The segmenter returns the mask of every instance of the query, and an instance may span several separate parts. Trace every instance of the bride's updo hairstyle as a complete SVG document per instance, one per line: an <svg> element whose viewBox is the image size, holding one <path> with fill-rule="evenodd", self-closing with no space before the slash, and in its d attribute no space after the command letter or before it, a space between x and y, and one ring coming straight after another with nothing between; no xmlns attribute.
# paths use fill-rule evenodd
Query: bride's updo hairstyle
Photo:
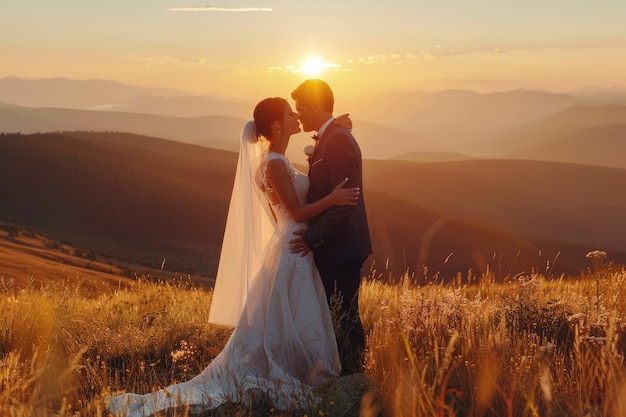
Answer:
<svg viewBox="0 0 626 417"><path fill-rule="evenodd" d="M282 125L285 112L285 108L288 103L285 99L278 97L274 97L272 98L267 98L258 103L254 110L253 117L254 119L257 136L262 136L267 139L272 137L271 125L276 121L279 121Z"/></svg>

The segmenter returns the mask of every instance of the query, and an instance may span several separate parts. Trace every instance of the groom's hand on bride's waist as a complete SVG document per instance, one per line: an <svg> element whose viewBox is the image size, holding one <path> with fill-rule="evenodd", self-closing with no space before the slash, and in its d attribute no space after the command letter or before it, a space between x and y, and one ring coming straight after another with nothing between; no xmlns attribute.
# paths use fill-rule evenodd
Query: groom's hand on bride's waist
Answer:
<svg viewBox="0 0 626 417"><path fill-rule="evenodd" d="M289 242L290 248L291 253L301 253L302 257L306 256L311 250L307 245L302 238L302 234L304 233L305 229L301 229L294 232L297 237Z"/></svg>

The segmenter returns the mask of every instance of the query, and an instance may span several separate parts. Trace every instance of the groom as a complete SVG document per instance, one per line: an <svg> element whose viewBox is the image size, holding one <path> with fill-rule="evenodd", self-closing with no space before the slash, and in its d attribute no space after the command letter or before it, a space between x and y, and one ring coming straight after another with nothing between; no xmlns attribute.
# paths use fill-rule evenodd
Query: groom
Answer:
<svg viewBox="0 0 626 417"><path fill-rule="evenodd" d="M362 372L362 359L365 343L365 337L358 310L358 294L361 281L361 268L372 249L363 195L362 178L362 161L360 148L350 131L332 122L334 101L333 93L327 83L318 79L309 79L300 84L291 94L304 131L317 131L315 149L309 160L309 172L310 184L307 201L314 202L329 194L337 184L348 178L345 187L360 187L361 193L356 206L333 206L317 217L310 219L310 228L296 233L301 235L290 242L291 251L307 253L313 250L317 267L320 273L331 309L335 308L334 317L340 321L335 325L343 375Z"/></svg>

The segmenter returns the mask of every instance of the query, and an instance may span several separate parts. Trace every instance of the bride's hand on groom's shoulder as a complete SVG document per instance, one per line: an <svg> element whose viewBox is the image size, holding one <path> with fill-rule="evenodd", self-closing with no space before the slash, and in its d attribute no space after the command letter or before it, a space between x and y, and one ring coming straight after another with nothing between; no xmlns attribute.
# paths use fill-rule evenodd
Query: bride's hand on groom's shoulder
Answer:
<svg viewBox="0 0 626 417"><path fill-rule="evenodd" d="M349 116L349 113L345 113L336 117L333 123L337 124L337 125L352 131L352 121Z"/></svg>

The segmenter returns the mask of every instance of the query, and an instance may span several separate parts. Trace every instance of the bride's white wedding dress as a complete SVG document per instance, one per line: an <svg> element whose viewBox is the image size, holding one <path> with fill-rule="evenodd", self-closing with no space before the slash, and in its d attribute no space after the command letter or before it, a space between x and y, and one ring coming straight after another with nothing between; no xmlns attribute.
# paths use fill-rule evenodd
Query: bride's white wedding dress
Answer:
<svg viewBox="0 0 626 417"><path fill-rule="evenodd" d="M274 406L280 409L305 408L318 400L314 389L340 372L340 363L330 314L323 286L311 252L305 257L290 252L288 242L293 239L293 232L307 226L292 220L282 205L272 205L276 220L276 228L265 249L260 269L253 281L240 319L232 335L222 351L200 374L188 381L146 395L124 394L112 397L108 410L116 415L135 417L149 416L167 408L186 407L195 412L214 408L228 401L241 402L250 389L259 388L269 396ZM271 192L265 176L267 161L277 158L283 160L288 169L300 203L305 205L309 181L308 177L295 169L283 155L270 152L266 154L261 163L260 177L267 191Z"/></svg>

